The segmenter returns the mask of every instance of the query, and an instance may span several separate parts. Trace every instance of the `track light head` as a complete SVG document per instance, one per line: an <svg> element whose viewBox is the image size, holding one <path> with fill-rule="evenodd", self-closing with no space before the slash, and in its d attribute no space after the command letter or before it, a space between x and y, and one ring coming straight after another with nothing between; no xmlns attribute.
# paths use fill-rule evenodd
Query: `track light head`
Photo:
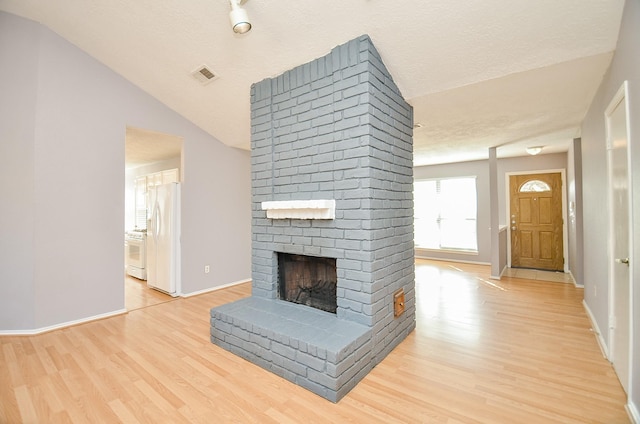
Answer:
<svg viewBox="0 0 640 424"><path fill-rule="evenodd" d="M248 0L229 0L231 8L230 16L230 20L232 28L234 32L239 34L243 34L251 30L252 25L249 21L248 15L246 11L240 6Z"/></svg>

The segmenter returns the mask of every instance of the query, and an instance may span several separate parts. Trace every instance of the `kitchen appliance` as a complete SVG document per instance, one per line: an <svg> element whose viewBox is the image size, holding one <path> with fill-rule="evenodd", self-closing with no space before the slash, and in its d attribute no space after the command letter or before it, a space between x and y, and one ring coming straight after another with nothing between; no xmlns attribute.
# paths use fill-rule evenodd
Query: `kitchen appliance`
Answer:
<svg viewBox="0 0 640 424"><path fill-rule="evenodd" d="M180 290L180 269L181 265L180 254L180 183L170 183L149 188L149 209L150 213L147 225L147 261L146 266L148 287L164 292L174 297L178 295Z"/></svg>
<svg viewBox="0 0 640 424"><path fill-rule="evenodd" d="M146 231L134 231L136 230L125 233L125 254L126 274L142 280L147 280L146 267Z"/></svg>

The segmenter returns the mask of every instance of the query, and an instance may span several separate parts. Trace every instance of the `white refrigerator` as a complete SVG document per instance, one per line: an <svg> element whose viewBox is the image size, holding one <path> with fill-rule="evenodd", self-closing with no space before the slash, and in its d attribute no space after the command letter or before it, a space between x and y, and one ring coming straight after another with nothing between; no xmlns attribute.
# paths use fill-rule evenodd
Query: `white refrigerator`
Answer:
<svg viewBox="0 0 640 424"><path fill-rule="evenodd" d="M150 215L147 227L147 286L166 293L172 296L178 296L181 288L180 273L181 262L180 241L180 183L170 183L151 188L149 192Z"/></svg>

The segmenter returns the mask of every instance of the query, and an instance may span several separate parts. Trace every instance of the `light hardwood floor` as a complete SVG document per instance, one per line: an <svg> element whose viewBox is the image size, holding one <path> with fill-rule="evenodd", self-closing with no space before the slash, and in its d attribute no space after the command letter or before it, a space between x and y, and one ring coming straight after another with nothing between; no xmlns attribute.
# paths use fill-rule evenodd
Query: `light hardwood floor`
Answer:
<svg viewBox="0 0 640 424"><path fill-rule="evenodd" d="M168 295L153 289L148 288L146 281L135 278L125 274L125 307L127 311L130 311L174 300L177 300Z"/></svg>
<svg viewBox="0 0 640 424"><path fill-rule="evenodd" d="M228 423L529 423L629 423L624 407L625 396L609 363L603 358L582 306L582 291L569 284L507 277L499 281L488 279L489 267L420 260L416 261L417 328L351 392L335 405L209 343L209 308L250 295L249 283L186 299L180 299L133 310L127 314L30 337L0 337L0 422L5 423Z"/></svg>

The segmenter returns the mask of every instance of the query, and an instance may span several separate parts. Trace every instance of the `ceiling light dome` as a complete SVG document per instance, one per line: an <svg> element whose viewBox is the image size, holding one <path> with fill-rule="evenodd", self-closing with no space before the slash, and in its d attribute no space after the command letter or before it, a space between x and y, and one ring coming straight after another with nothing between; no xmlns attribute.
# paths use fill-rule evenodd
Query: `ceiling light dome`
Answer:
<svg viewBox="0 0 640 424"><path fill-rule="evenodd" d="M246 11L240 6L248 0L230 0L231 11L229 16L232 28L234 32L239 34L243 34L251 30L252 25L249 21L248 15Z"/></svg>
<svg viewBox="0 0 640 424"><path fill-rule="evenodd" d="M533 147L528 147L526 148L526 152L530 155L536 155L540 153L542 151L543 147L544 146L531 146Z"/></svg>

